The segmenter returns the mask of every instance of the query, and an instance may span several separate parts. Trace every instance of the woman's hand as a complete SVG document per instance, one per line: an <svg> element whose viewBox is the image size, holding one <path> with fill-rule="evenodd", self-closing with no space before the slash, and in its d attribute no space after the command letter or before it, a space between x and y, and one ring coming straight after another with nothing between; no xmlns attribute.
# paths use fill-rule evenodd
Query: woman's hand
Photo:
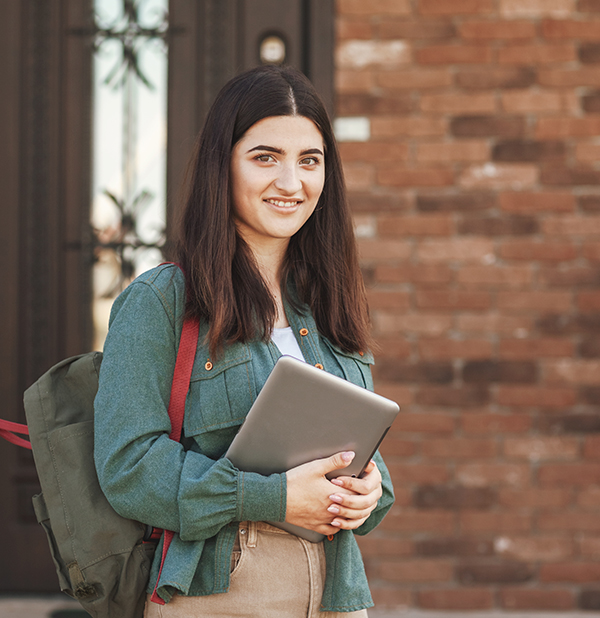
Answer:
<svg viewBox="0 0 600 618"><path fill-rule="evenodd" d="M336 516L330 525L339 529L356 529L364 523L375 508L379 499L382 495L382 478L375 462L371 460L366 468L362 478L340 477L331 480L332 484L336 485L340 488L330 497L333 504L328 507L328 511Z"/></svg>
<svg viewBox="0 0 600 618"><path fill-rule="evenodd" d="M327 535L334 534L341 529L351 530L359 527L364 523L376 506L382 494L382 477L374 461L369 462L362 478L343 476L330 480L324 476L330 472L347 467L355 457L353 452L337 454L327 459L316 460L287 471L287 499L286 522L294 524Z"/></svg>
<svg viewBox="0 0 600 618"><path fill-rule="evenodd" d="M339 499L353 491L327 479L325 475L335 470L343 469L351 463L354 457L354 452L336 453L328 458L313 461L293 468L286 473L287 481L287 495L286 522L327 535L335 534L343 525L330 525L337 520L328 509L333 504L337 505L337 501L331 500L334 495ZM348 477L343 477L344 484Z"/></svg>

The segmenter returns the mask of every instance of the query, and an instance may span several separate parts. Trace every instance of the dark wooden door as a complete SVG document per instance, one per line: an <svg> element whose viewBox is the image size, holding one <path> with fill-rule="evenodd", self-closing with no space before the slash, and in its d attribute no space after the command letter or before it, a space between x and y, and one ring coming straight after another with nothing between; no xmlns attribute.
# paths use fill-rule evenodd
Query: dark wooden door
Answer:
<svg viewBox="0 0 600 618"><path fill-rule="evenodd" d="M0 395L2 417L23 422L22 390L59 359L85 350L89 336L89 255L82 249L90 244L87 209L89 202L89 101L91 41L69 35L70 30L86 26L90 13L86 0L78 2L26 0L0 3L0 84L0 196L0 244L2 255L0 318ZM4 443L0 445L0 525L3 547L0 557L0 591L56 591L56 580L45 537L34 519L30 496L39 490L31 453Z"/></svg>
<svg viewBox="0 0 600 618"><path fill-rule="evenodd" d="M0 3L0 256L3 266L0 277L0 417L23 422L22 392L56 361L90 350L92 344L91 277L94 244L90 222L93 20L93 0L21 0ZM220 87L234 74L261 62L260 48L266 36L277 36L285 45L285 61L300 67L311 78L332 110L333 0L169 0L168 62L167 233L171 234L177 215L179 185L195 138L209 105ZM3 535L0 556L0 592L56 592L57 581L45 538L34 517L30 499L39 489L31 453L0 441L0 529Z"/></svg>

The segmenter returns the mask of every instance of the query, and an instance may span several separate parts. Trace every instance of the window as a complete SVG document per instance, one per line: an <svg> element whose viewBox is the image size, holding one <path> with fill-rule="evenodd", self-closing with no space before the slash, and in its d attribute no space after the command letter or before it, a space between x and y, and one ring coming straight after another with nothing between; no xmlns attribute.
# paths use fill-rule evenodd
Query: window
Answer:
<svg viewBox="0 0 600 618"><path fill-rule="evenodd" d="M166 182L168 34L168 0L95 0L95 37L93 74L93 173L91 218L95 241L93 283L94 349L101 349L106 334L110 309L115 298L134 277L163 261L162 249L166 239Z"/></svg>

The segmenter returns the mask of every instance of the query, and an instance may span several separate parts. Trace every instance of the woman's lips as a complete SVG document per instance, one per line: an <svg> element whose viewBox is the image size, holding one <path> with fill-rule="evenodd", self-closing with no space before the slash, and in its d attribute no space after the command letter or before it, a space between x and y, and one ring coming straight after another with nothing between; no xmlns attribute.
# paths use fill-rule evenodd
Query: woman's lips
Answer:
<svg viewBox="0 0 600 618"><path fill-rule="evenodd" d="M268 198L264 200L264 201L272 205L283 208L287 208L294 207L301 203L301 200L280 200Z"/></svg>

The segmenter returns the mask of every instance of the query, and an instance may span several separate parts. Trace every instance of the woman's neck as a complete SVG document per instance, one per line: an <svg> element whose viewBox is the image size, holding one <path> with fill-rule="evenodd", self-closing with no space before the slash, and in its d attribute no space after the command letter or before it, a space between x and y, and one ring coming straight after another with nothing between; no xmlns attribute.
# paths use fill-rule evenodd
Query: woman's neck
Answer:
<svg viewBox="0 0 600 618"><path fill-rule="evenodd" d="M277 309L277 317L274 327L279 328L287 327L289 324L284 309L280 282L281 276L281 270L289 241L289 239L276 239L279 241L265 245L255 246L249 243L257 264L260 273L275 301Z"/></svg>

